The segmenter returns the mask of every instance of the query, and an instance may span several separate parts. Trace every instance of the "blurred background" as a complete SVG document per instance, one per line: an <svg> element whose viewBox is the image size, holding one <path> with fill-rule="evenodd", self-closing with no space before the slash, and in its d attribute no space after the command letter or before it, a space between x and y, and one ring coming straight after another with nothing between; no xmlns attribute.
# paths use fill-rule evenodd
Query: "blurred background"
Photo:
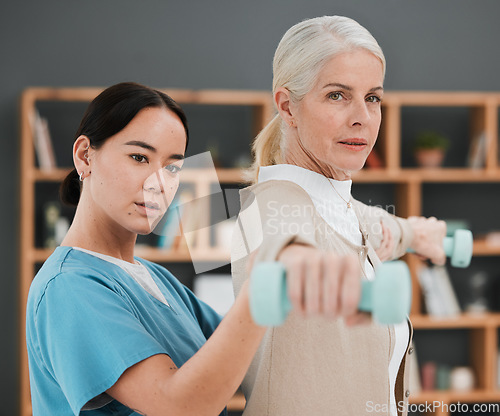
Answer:
<svg viewBox="0 0 500 416"><path fill-rule="evenodd" d="M2 264L0 299L0 404L0 416L16 415L18 411L18 388L19 336L18 307L19 161L19 97L24 88L32 86L65 86L104 87L123 81L134 81L160 88L271 90L273 53L281 37L290 26L305 18L336 14L352 17L370 30L383 49L388 61L385 90L500 91L499 23L500 3L496 0L471 1L467 0L410 0L289 0L285 1L257 0L170 1L166 0L89 0L82 2L46 0L30 2L3 2L0 11L0 142L4 152L0 166L0 186L3 195L0 213L1 228L0 249ZM479 193L498 194L498 186L483 185ZM206 148L212 144L200 135L191 139ZM489 258L487 268L497 270L499 261ZM444 212L450 203L444 199L441 205ZM66 138L71 147L73 136Z"/></svg>

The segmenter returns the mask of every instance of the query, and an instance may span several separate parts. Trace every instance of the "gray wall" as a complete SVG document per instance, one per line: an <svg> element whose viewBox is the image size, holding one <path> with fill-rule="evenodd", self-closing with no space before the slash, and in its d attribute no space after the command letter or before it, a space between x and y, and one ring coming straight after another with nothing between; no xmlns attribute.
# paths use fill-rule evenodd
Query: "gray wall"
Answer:
<svg viewBox="0 0 500 416"><path fill-rule="evenodd" d="M388 63L386 90L499 90L500 63L498 45L500 38L500 3L496 0L469 1L463 0L303 0L272 1L266 0L240 1L235 0L193 1L143 0L35 1L3 2L0 11L0 138L3 150L0 178L1 189L5 198L0 206L1 235L0 246L3 269L0 296L0 329L2 336L0 347L0 415L10 416L17 413L18 358L17 333L17 303L18 189L18 101L21 91L27 86L106 86L121 81L132 80L158 87L199 88L270 89L272 54L286 28L302 19L327 14L340 14L353 17L370 30L384 49Z"/></svg>

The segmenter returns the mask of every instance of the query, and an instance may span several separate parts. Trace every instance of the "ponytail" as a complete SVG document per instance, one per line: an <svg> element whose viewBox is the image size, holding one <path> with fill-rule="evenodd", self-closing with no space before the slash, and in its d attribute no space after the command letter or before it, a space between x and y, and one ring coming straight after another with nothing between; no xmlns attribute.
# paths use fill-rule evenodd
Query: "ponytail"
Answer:
<svg viewBox="0 0 500 416"><path fill-rule="evenodd" d="M77 170L73 169L66 177L61 184L59 191L60 198L63 203L72 206L77 206L80 198L81 187Z"/></svg>
<svg viewBox="0 0 500 416"><path fill-rule="evenodd" d="M259 171L260 166L267 166L284 163L283 156L283 148L282 120L279 114L276 114L275 116L256 137L252 145L252 150L254 162L250 168L244 174L246 180L252 183L257 183Z"/></svg>

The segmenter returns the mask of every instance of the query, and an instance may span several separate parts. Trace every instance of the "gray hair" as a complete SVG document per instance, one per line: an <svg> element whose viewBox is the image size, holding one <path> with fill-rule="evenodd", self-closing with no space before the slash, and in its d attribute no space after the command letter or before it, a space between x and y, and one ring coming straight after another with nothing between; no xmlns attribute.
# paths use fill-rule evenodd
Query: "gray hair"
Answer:
<svg viewBox="0 0 500 416"><path fill-rule="evenodd" d="M298 102L311 90L324 64L333 57L341 53L358 49L368 50L382 62L384 76L386 66L384 54L377 42L368 30L352 19L341 16L324 16L305 20L291 27L282 38L275 52L273 63L273 95L277 88L283 87L288 90L293 101ZM284 136L282 130L283 126L281 118L278 113L259 134L254 141L252 148L254 156L254 161L246 176L250 180L256 183L259 167L283 163Z"/></svg>

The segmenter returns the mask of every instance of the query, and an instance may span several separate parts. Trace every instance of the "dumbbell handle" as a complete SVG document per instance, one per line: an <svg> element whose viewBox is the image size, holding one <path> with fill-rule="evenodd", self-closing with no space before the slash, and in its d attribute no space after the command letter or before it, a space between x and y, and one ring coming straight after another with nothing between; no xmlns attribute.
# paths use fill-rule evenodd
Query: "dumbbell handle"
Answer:
<svg viewBox="0 0 500 416"><path fill-rule="evenodd" d="M372 299L373 281L363 280L361 283L361 294L360 299L358 305L358 310L366 312L372 312ZM287 293L287 285L283 283L282 287L282 291L280 292L280 296L281 302L283 306L283 310L286 315L292 311L293 307ZM281 264L277 262L273 264L273 267L276 267L276 272L283 276L278 278L282 279L286 279L285 274L285 270Z"/></svg>
<svg viewBox="0 0 500 416"><path fill-rule="evenodd" d="M448 236L443 239L443 248L446 256L451 258L451 262L452 266L457 267L464 268L469 266L472 257L473 247L473 238L472 234L469 230L459 229L455 231L453 236ZM407 252L414 253L415 251L410 248Z"/></svg>
<svg viewBox="0 0 500 416"><path fill-rule="evenodd" d="M361 295L360 300L358 304L358 310L365 312L372 312L372 295L373 281L361 281ZM283 285L283 290L280 296L283 307L283 311L285 315L289 314L293 308L290 300L286 292L287 288L286 284ZM281 269L279 273L282 273Z"/></svg>
<svg viewBox="0 0 500 416"><path fill-rule="evenodd" d="M443 239L443 249L447 257L451 257L453 255L454 245L454 237L452 237L448 236Z"/></svg>
<svg viewBox="0 0 500 416"><path fill-rule="evenodd" d="M358 310L372 313L376 321L382 324L391 324L403 322L409 312L411 301L411 280L408 268L404 262L400 261L382 263L377 270L375 281L361 280L361 293ZM274 326L281 325L292 308L287 292L286 271L282 263L276 262L263 262L255 265L253 269L250 284L250 308L255 322L264 326Z"/></svg>
<svg viewBox="0 0 500 416"><path fill-rule="evenodd" d="M443 239L443 249L447 257L451 257L453 253L454 241L454 237L450 236L448 236ZM415 250L414 250L410 248L406 251L409 253L415 253Z"/></svg>

